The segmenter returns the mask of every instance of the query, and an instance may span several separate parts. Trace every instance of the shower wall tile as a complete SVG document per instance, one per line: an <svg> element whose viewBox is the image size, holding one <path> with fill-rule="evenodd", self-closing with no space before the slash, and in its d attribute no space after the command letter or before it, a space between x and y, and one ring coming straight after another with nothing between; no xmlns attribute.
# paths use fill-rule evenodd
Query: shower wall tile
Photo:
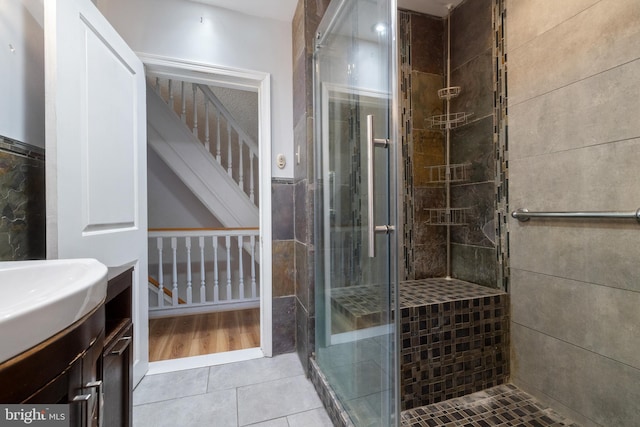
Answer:
<svg viewBox="0 0 640 427"><path fill-rule="evenodd" d="M429 217L428 209L437 208L444 208L446 203L444 189L441 187L414 187L415 201L415 223L418 224L428 222Z"/></svg>
<svg viewBox="0 0 640 427"><path fill-rule="evenodd" d="M439 241L431 241L424 244L414 244L414 260L415 278L418 279L434 277L442 277L446 276L446 244L444 240Z"/></svg>
<svg viewBox="0 0 640 427"><path fill-rule="evenodd" d="M515 322L593 352L636 368L640 370L640 354L637 341L629 337L640 337L640 292L634 292L531 272L513 269L512 274L513 281L512 294L514 299L512 317ZM593 313L598 320L585 325L585 313Z"/></svg>
<svg viewBox="0 0 640 427"><path fill-rule="evenodd" d="M443 45L445 41L443 20L438 17L434 17L418 13L411 13L410 45L411 47L411 66L412 70L433 74L441 74L444 67Z"/></svg>
<svg viewBox="0 0 640 427"><path fill-rule="evenodd" d="M460 66L452 70L451 75L451 82L452 86L461 86L461 91L459 96L451 100L451 112L464 112L474 114L469 118L469 122L494 115L494 99L493 94L494 88L493 77L493 53L491 47L481 52L477 52L472 58Z"/></svg>
<svg viewBox="0 0 640 427"><path fill-rule="evenodd" d="M638 224L598 224L593 222L547 221L520 223L516 220L510 220L511 238L511 269L519 269L617 288L640 292L640 265L637 261L640 257L640 247L636 236Z"/></svg>
<svg viewBox="0 0 640 427"><path fill-rule="evenodd" d="M314 290L313 269L310 272L309 258L313 259L313 252L309 254L309 247L299 242L295 242L295 256L296 266L295 270L296 286L296 297L308 312L313 316L314 312L313 301Z"/></svg>
<svg viewBox="0 0 640 427"><path fill-rule="evenodd" d="M294 190L294 185L287 181L273 180L272 183L272 240L292 240L294 237L294 198L293 194Z"/></svg>
<svg viewBox="0 0 640 427"><path fill-rule="evenodd" d="M454 208L464 208L466 221L465 225L455 226L451 228L451 241L455 243L480 246L494 248L494 243L489 240L483 231L484 227L494 228L488 224L494 221L495 211L495 186L493 181L490 182L453 185L451 187L451 206Z"/></svg>
<svg viewBox="0 0 640 427"><path fill-rule="evenodd" d="M310 243L311 231L312 224L311 226L312 217L309 216L309 212L313 212L313 193L310 193L309 188L308 181L305 179L295 183L294 196L295 221L294 226L294 236L296 240L305 243Z"/></svg>
<svg viewBox="0 0 640 427"><path fill-rule="evenodd" d="M295 296L289 296L285 297L272 298L272 309L273 313L272 322L272 335L273 355L288 353L292 352L296 350L296 331Z"/></svg>
<svg viewBox="0 0 640 427"><path fill-rule="evenodd" d="M532 2L509 1L508 17L530 20L530 25L518 26L508 22L509 36L523 41L516 49L508 40L509 96L509 189L510 209L527 208L533 211L636 211L640 192L635 184L640 151L637 97L632 96L640 90L637 79L640 56L640 3L629 0L602 0L589 7L589 2L567 1L577 8L573 14L561 8L558 17L549 21L548 10L532 7ZM540 220L521 223L509 217L512 302L514 313L512 366L516 383L522 383L556 409L587 425L634 426L640 424L637 347L632 337L638 335L637 305L640 249L634 237L638 226L635 221L561 220ZM548 65L549 52L553 52L553 66ZM530 33L530 28L544 29Z"/></svg>
<svg viewBox="0 0 640 427"><path fill-rule="evenodd" d="M311 343L311 336L314 332L310 325L311 320L307 311L297 297L296 299L296 307L295 311L296 319L296 351L303 367L305 374L309 377L309 360L313 351L313 347Z"/></svg>
<svg viewBox="0 0 640 427"><path fill-rule="evenodd" d="M508 52L509 64L509 106L512 107L524 101L639 58L637 47L640 43L640 2L633 0L603 0L563 22L532 40L521 48ZM563 59L553 61L553 66L549 66L549 52L553 52L553 57ZM541 20L536 14L528 18L536 21ZM516 2L512 2L515 10L520 9ZM511 31L518 31L510 24ZM545 64L543 73L540 67Z"/></svg>
<svg viewBox="0 0 640 427"><path fill-rule="evenodd" d="M411 71L412 82L411 95L411 104L413 120L412 124L414 129L428 129L429 125L426 120L431 116L443 114L443 103L437 96L437 91L443 87L444 83L442 75Z"/></svg>
<svg viewBox="0 0 640 427"><path fill-rule="evenodd" d="M511 203L514 208L526 208L533 210L564 211L568 210L601 211L611 210L636 211L640 198L640 186L636 184L637 166L640 162L640 138L591 146L586 148L511 160L510 165L515 172L511 173L510 180ZM514 145L526 140L511 140Z"/></svg>
<svg viewBox="0 0 640 427"><path fill-rule="evenodd" d="M506 0L506 6L509 11L508 18L507 35L509 50L513 51L538 36L592 6L601 0L564 0L561 2L550 0L546 0L541 4L540 0ZM513 2L518 3L516 7L512 7ZM538 19L531 19L532 15L538 17Z"/></svg>
<svg viewBox="0 0 640 427"><path fill-rule="evenodd" d="M451 246L451 251L452 273L455 278L467 281L491 288L497 288L497 266L496 252L494 248L457 244L453 243Z"/></svg>
<svg viewBox="0 0 640 427"><path fill-rule="evenodd" d="M0 136L0 261L14 261L45 258L45 179L44 156L40 149L35 156L28 152L28 146L20 144L19 152L14 152L15 144L12 140L6 139ZM27 151L22 150L23 146Z"/></svg>
<svg viewBox="0 0 640 427"><path fill-rule="evenodd" d="M273 297L289 296L295 294L295 265L291 261L294 257L294 250L295 244L293 240L285 241L272 241L272 289Z"/></svg>
<svg viewBox="0 0 640 427"><path fill-rule="evenodd" d="M637 100L639 85L637 78L640 73L640 59L583 80L581 80L524 103L509 108L510 137L513 142L510 146L510 159L517 159L586 147L611 141L618 141L640 137L640 121L620 119L624 117L640 117L640 104Z"/></svg>
<svg viewBox="0 0 640 427"><path fill-rule="evenodd" d="M480 120L474 121L465 126L460 127L452 130L451 137L452 150L451 151L451 164L470 164L470 172L468 182L477 182L494 181L496 174L496 163L493 136L493 117L491 116Z"/></svg>
<svg viewBox="0 0 640 427"><path fill-rule="evenodd" d="M492 26L492 14L493 0L474 0L464 2L453 10L451 17L451 67L454 69L465 63L479 54L479 53L491 48L493 39Z"/></svg>
<svg viewBox="0 0 640 427"><path fill-rule="evenodd" d="M640 400L640 370L539 332L517 323L512 323L511 329L512 345L512 379L516 385L531 394L545 396L561 405L572 409L575 421L583 421L575 415L580 415L592 425L637 427L640 416L637 405Z"/></svg>

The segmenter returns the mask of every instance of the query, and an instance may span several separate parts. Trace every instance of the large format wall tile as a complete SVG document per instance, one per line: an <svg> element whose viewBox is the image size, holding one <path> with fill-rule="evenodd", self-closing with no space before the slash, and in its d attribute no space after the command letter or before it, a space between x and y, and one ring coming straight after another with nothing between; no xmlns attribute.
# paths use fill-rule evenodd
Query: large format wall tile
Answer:
<svg viewBox="0 0 640 427"><path fill-rule="evenodd" d="M607 357L640 369L640 355L637 338L640 333L640 292L634 292L515 269L511 269L512 285L511 293L513 297L512 317L515 322Z"/></svg>
<svg viewBox="0 0 640 427"><path fill-rule="evenodd" d="M411 76L412 87L411 88L411 105L413 117L413 129L429 129L429 123L427 120L431 116L443 114L443 102L437 97L437 91L443 87L443 79L442 75L412 71Z"/></svg>
<svg viewBox="0 0 640 427"><path fill-rule="evenodd" d="M451 86L461 86L461 91L459 96L451 100L451 113L460 112L472 113L470 121L481 119L493 115L494 101L493 68L492 64L493 58L493 54L491 49L486 49L475 56L456 69L452 70L451 77Z"/></svg>
<svg viewBox="0 0 640 427"><path fill-rule="evenodd" d="M637 426L639 417L638 404L640 400L640 370L520 325L512 321L511 331L512 353L512 377L515 383L526 391L538 395L546 395L550 399L574 410L593 422L603 426L630 427Z"/></svg>
<svg viewBox="0 0 640 427"><path fill-rule="evenodd" d="M2 150L0 146L0 261L14 261L32 259L43 259L45 255L45 171L43 159L32 158L24 155ZM5 144L4 139L0 136L0 144Z"/></svg>
<svg viewBox="0 0 640 427"><path fill-rule="evenodd" d="M631 118L640 117L640 104L637 100L640 89L640 83L637 77L640 73L640 59L561 88L557 90L509 108L510 142L510 160L543 154L575 149L608 142L640 137L640 121Z"/></svg>
<svg viewBox="0 0 640 427"><path fill-rule="evenodd" d="M637 224L622 226L588 224L563 221L537 221L518 225L517 220L510 220L510 268L524 270L623 289L640 292L640 262L640 245L638 245Z"/></svg>
<svg viewBox="0 0 640 427"><path fill-rule="evenodd" d="M507 30L508 50L512 51L529 41L595 4L602 0L507 0L508 19ZM518 3L517 7L513 7L514 3ZM538 19L530 19L533 15Z"/></svg>
<svg viewBox="0 0 640 427"><path fill-rule="evenodd" d="M509 73L509 104L510 108L526 100L633 60L638 59L638 51L637 47L640 43L640 3L636 0L603 0L541 35L523 47L508 53Z"/></svg>
<svg viewBox="0 0 640 427"><path fill-rule="evenodd" d="M640 162L640 139L629 140L593 146L577 150L573 150L510 161L510 184L511 206L515 208L527 208L531 210L559 211L568 210L623 210L634 211L640 207L640 188L635 179L637 175L637 166ZM519 141L511 141L512 145Z"/></svg>
<svg viewBox="0 0 640 427"><path fill-rule="evenodd" d="M410 46L412 54L410 58L411 62L411 68L415 71L434 74L441 74L444 67L444 59L442 53L442 48L444 43L443 20L439 18L416 13L411 13L411 31Z"/></svg>
<svg viewBox="0 0 640 427"><path fill-rule="evenodd" d="M497 264L495 247L483 247L470 245L466 245L453 243L451 246L451 259L453 276L458 279L467 281L492 288L498 288L497 277Z"/></svg>
<svg viewBox="0 0 640 427"><path fill-rule="evenodd" d="M453 10L451 18L451 66L453 70L491 47L493 34L492 31L492 0L474 0L464 2L458 7ZM445 38L446 36L446 23L445 25Z"/></svg>

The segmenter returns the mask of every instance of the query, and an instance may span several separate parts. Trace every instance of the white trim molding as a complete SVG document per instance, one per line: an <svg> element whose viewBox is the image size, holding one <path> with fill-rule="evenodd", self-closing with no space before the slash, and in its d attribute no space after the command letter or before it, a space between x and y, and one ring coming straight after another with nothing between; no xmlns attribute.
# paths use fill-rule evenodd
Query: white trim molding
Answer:
<svg viewBox="0 0 640 427"><path fill-rule="evenodd" d="M259 193L260 263L261 269L260 292L260 316L261 356L272 357L272 265L271 192L272 121L271 110L271 73L240 69L150 54L142 52L137 52L147 71L157 75L182 79L203 84L257 92L258 98L259 129L258 134L259 158ZM231 356L242 353L229 352Z"/></svg>

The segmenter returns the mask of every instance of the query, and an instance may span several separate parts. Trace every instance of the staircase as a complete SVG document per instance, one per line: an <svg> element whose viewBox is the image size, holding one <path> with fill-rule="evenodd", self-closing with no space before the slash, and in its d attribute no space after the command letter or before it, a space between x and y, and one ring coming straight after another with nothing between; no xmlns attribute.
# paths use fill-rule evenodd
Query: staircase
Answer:
<svg viewBox="0 0 640 427"><path fill-rule="evenodd" d="M218 220L225 229L158 229L149 231L149 272L158 278L150 277L150 317L258 307L259 303L259 246L258 167L258 145L238 124L208 86L151 76L147 92L147 132L148 144L185 185Z"/></svg>
<svg viewBox="0 0 640 427"><path fill-rule="evenodd" d="M259 223L258 207L255 202L255 182L257 175L257 144L246 136L243 131L238 132L239 127L231 122L232 118L217 99L207 86L193 84L190 115L192 126L187 125L186 107L179 115L171 107L174 102L172 93L166 101L160 96L159 92L149 87L147 91L148 144L221 223L226 228L257 227ZM212 121L215 128L215 154L211 153L210 130ZM199 124L197 106L203 103L203 96L205 110ZM199 126L204 128L205 140L201 141L199 137ZM182 105L186 104L187 98L183 83ZM213 109L215 121L211 117L209 109ZM226 165L222 162L224 149ZM226 141L220 141L226 135ZM249 175L249 179L245 180L245 175Z"/></svg>

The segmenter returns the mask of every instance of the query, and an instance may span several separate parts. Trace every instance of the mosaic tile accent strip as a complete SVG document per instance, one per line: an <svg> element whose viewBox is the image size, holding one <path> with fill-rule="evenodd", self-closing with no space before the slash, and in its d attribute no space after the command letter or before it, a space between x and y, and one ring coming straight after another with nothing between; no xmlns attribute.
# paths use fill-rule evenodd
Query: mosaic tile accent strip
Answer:
<svg viewBox="0 0 640 427"><path fill-rule="evenodd" d="M402 250L404 262L399 265L399 277L405 280L414 278L415 272L413 231L414 215L414 208L412 150L412 127L411 88L411 13L399 10L398 15L398 21L399 35L398 39L399 61L398 69L400 84L400 103L400 137L402 149L402 160L400 164L404 193L399 196L403 198L403 212L402 218L403 225Z"/></svg>
<svg viewBox="0 0 640 427"><path fill-rule="evenodd" d="M509 200L508 193L508 157L507 72L506 40L505 38L506 30L505 26L506 18L505 0L495 0L493 6L493 27L494 35L493 58L495 62L494 70L495 74L494 101L494 144L496 152L496 176L495 180L496 204L495 225L496 241L498 260L498 286L505 291L509 291L509 233L507 226Z"/></svg>
<svg viewBox="0 0 640 427"><path fill-rule="evenodd" d="M338 399L318 365L313 356L310 360L310 378L332 422L335 427L354 427L354 426L345 410L343 408Z"/></svg>
<svg viewBox="0 0 640 427"><path fill-rule="evenodd" d="M406 427L487 427L517 426L536 427L559 427L564 426L579 427L579 425L563 417L551 409L541 404L531 396L511 384L505 384L463 397L421 407L401 412L401 426Z"/></svg>

